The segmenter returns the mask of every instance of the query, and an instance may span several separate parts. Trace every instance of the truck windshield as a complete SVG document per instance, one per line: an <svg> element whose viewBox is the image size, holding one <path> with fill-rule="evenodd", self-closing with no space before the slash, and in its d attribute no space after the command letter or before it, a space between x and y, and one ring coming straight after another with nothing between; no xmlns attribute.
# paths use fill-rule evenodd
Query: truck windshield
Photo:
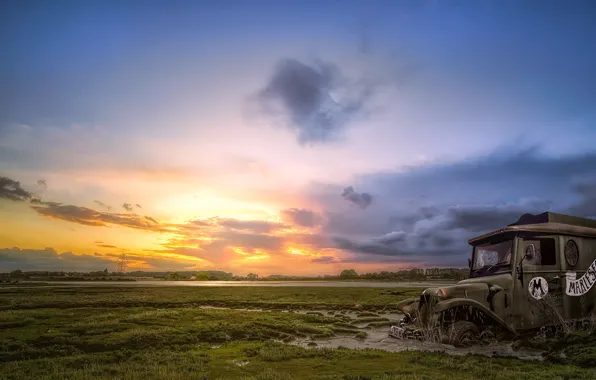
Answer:
<svg viewBox="0 0 596 380"><path fill-rule="evenodd" d="M511 240L506 240L499 242L492 242L479 245L474 248L472 267L472 271L478 274L488 272L488 269L495 267L503 268L504 267L508 268L511 261L513 241Z"/></svg>

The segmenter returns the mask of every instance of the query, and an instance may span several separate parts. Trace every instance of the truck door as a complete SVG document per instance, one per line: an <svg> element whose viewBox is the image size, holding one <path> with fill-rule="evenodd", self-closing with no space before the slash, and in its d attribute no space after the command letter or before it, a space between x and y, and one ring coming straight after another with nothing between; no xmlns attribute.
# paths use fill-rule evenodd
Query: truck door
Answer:
<svg viewBox="0 0 596 380"><path fill-rule="evenodd" d="M521 329L537 328L545 325L556 324L564 318L563 299L564 290L562 285L564 282L561 278L561 265L559 251L556 237L548 236L536 236L529 238L520 238L521 255L530 254L531 258L523 261L517 284L522 286L518 289L517 306L517 314L520 318Z"/></svg>

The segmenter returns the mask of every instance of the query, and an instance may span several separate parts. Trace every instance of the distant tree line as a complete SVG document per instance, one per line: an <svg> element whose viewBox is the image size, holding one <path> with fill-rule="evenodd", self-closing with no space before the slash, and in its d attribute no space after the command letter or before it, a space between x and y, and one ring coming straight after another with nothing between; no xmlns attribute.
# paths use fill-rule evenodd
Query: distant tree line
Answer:
<svg viewBox="0 0 596 380"><path fill-rule="evenodd" d="M413 281L436 280L461 280L467 278L470 269L454 268L414 268L412 269L405 269L393 272L385 271L359 274L353 269L345 269L338 275L310 276L293 276L274 274L262 277L254 273L250 273L245 276L240 276L227 272L214 270L196 271L151 272L141 271L134 271L123 273L109 273L107 269L100 271L84 272L44 271L26 271L16 270L9 273L0 273L0 280L6 281L23 280L123 280L147 279L179 281L300 281L324 280L329 281L363 280L376 281Z"/></svg>
<svg viewBox="0 0 596 380"><path fill-rule="evenodd" d="M49 280L72 281L106 280L128 280L127 278L123 278L121 273L109 273L107 268L101 271L80 272L58 271L28 271L16 270L6 273L0 273L0 282L5 282L37 280ZM131 277L129 280L135 281Z"/></svg>

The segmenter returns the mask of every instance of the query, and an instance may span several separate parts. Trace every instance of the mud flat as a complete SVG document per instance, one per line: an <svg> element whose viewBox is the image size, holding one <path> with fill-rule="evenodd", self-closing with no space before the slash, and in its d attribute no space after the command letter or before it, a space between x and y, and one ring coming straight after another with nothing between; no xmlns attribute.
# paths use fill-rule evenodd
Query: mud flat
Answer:
<svg viewBox="0 0 596 380"><path fill-rule="evenodd" d="M425 352L441 352L453 355L466 355L470 354L479 355L490 357L511 357L526 360L536 360L540 361L544 360L544 350L525 348L513 349L514 343L512 342L493 343L485 345L474 345L469 347L463 348L456 347L444 344L414 340L400 340L388 336L387 329L377 329L366 330L367 334L365 338L361 339L350 336L337 336L325 339L318 340L300 339L289 343L308 348L315 343L317 347L338 348L342 347L350 349L375 349L390 352L418 351Z"/></svg>
<svg viewBox="0 0 596 380"><path fill-rule="evenodd" d="M456 347L445 344L415 340L402 340L390 337L388 333L390 325L395 324L404 316L399 313L362 313L351 311L320 311L317 315L340 316L346 319L345 325L351 325L357 332L349 334L341 331L336 332L335 336L321 339L313 339L299 338L288 343L307 348L317 347L359 349L373 349L391 352L417 351L426 352L440 352L452 355L466 355L471 354L492 357L512 357L524 360L544 360L544 350L526 347L514 348L514 342L498 342L487 344L479 344L468 347ZM313 311L305 310L296 310L295 313L313 315ZM383 326L369 326L372 324L380 324ZM359 332L364 333L358 336Z"/></svg>

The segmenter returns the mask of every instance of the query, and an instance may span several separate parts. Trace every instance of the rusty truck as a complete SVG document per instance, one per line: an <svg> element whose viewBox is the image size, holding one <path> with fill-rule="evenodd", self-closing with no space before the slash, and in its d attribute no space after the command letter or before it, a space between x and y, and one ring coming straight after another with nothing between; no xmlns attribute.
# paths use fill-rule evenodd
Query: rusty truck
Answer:
<svg viewBox="0 0 596 380"><path fill-rule="evenodd" d="M451 286L427 288L417 297L402 301L397 306L405 315L398 325L391 326L389 334L395 338L435 338L455 346L465 345L487 336L517 335L579 321L596 320L596 230L596 220L549 212L538 214L524 214L515 222L495 231L470 239L471 256L468 260L469 277Z"/></svg>

